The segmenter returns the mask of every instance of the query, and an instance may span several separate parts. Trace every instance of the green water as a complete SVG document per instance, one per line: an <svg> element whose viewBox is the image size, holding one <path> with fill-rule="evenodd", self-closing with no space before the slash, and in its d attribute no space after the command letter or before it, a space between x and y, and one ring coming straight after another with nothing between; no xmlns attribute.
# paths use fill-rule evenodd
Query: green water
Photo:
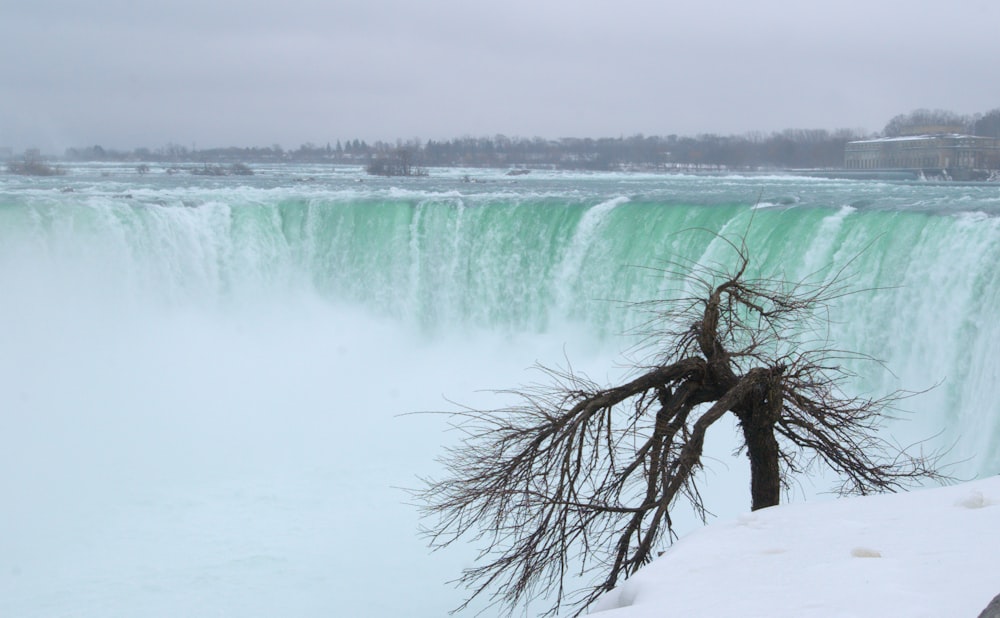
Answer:
<svg viewBox="0 0 1000 618"><path fill-rule="evenodd" d="M835 181L780 177L686 177L537 173L514 181L497 172L466 170L439 172L422 179L371 180L355 169L271 168L251 178L204 179L155 173L140 177L127 168L89 166L55 179L2 178L0 189L0 285L8 291L4 316L26 320L38 303L82 304L100 311L151 307L163 312L221 310L249 305L276 306L303 297L357 308L371 315L399 322L426 337L482 331L521 335L552 333L568 325L599 342L626 347L636 328L650 317L634 304L693 292L683 274L693 268L731 268L735 251L726 241L747 242L756 275L823 282L840 271L858 292L832 305L828 342L883 359L887 368L859 368L865 390L938 388L913 400L921 419L911 432L942 430L984 472L1000 469L996 345L1000 340L996 317L1000 291L1000 187L993 185L941 185Z"/></svg>

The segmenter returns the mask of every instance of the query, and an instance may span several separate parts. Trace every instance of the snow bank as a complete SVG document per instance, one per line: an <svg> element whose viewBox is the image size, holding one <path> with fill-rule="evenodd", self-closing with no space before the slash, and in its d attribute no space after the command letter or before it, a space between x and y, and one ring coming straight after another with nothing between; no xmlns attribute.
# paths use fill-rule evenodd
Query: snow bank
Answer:
<svg viewBox="0 0 1000 618"><path fill-rule="evenodd" d="M591 611L604 618L648 618L665 616L818 617L910 617L977 616L1000 590L1000 476L959 485L907 493L774 507L742 515L732 521L713 525L684 537L653 563L600 600Z"/></svg>

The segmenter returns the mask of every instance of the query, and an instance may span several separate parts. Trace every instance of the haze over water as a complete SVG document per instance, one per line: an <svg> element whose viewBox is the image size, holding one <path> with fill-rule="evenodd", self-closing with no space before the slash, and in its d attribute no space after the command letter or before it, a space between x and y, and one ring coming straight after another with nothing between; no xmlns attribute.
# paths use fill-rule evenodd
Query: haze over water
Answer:
<svg viewBox="0 0 1000 618"><path fill-rule="evenodd" d="M247 178L137 175L131 167L79 166L60 179L0 177L0 454L0 491L9 498L0 518L0 616L296 615L441 616L462 599L462 593L442 584L476 556L471 547L430 555L417 535L418 519L403 490L437 469L433 460L452 439L444 416L405 413L504 403L486 390L534 381L531 364L572 365L599 381L622 375L623 356L638 340L630 332L649 318L626 303L668 297L684 284L663 272L668 263L729 264L733 253L714 233L746 238L761 273L823 279L845 266L859 292L832 308L828 340L886 361L860 367L859 392L933 389L905 401L912 417L889 428L903 444L932 435L936 445L951 445L958 476L990 475L1000 469L996 306L1000 299L1000 197L995 186L870 183L779 177L696 177L620 174L535 173L516 179L482 170L433 171L428 179L373 180L356 168L274 167ZM725 517L748 509L744 460L730 455L734 444L716 443L705 496L713 513ZM827 484L794 489L792 499L814 498Z"/></svg>

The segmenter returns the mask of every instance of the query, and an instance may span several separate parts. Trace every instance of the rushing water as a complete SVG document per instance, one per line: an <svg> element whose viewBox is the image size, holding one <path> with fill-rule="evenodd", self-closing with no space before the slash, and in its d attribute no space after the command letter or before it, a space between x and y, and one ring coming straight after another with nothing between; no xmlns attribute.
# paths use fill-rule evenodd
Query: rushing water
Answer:
<svg viewBox="0 0 1000 618"><path fill-rule="evenodd" d="M933 435L932 444L950 447L955 472L964 478L1000 471L996 304L1000 301L1000 186L856 182L782 177L694 177L649 175L536 173L515 178L480 170L435 171L429 178L375 180L352 168L274 167L250 177L207 178L92 164L53 179L0 176L0 489L8 506L0 516L0 615L37 616L309 615L439 616L462 595L441 585L472 557L463 550L428 556L416 534L417 518L402 489L436 468L433 459L452 437L441 417L401 413L453 407L448 400L491 407L498 401L483 389L509 387L535 378L523 370L536 361L559 365L565 357L597 379L620 374L620 353L636 342L634 331L649 317L629 303L676 295L686 284L673 273L678 265L731 265L734 251L719 237L745 238L760 274L824 281L843 268L859 292L831 306L830 342L886 361L857 367L861 392L931 389L904 402L912 415L889 428L902 444ZM724 516L746 508L745 490L723 485L713 511ZM741 459L719 459L717 475L744 475Z"/></svg>

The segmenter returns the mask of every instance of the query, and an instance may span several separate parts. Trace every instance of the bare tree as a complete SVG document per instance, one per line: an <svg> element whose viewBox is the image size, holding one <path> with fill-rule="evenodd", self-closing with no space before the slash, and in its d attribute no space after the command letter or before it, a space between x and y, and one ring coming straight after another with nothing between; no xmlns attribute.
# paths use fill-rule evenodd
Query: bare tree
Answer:
<svg viewBox="0 0 1000 618"><path fill-rule="evenodd" d="M825 336L829 303L850 292L840 273L826 282L790 284L781 279L749 277L747 246L730 242L738 258L735 270L693 268L687 279L699 293L685 298L648 304L655 317L648 327L656 352L625 383L605 388L570 370L543 369L548 382L511 391L519 403L496 410L465 409L455 415L464 440L444 456L445 478L428 481L419 493L432 547L444 547L467 535L483 544L478 564L464 571L458 581L472 591L466 603L483 594L510 613L520 604L544 595L552 601L548 615L569 604L579 614L601 595L648 563L674 534L671 513L678 499L687 502L704 521L706 512L698 484L706 434L726 414L734 414L742 431L742 448L750 462L752 509L777 505L791 478L818 464L838 473L840 493L864 494L896 490L922 478L937 478L937 455L912 454L879 436L880 424L905 392L874 399L846 395L845 384L853 375L840 363L867 358L830 347ZM596 584L583 590L567 591L569 576L589 576Z"/></svg>
<svg viewBox="0 0 1000 618"><path fill-rule="evenodd" d="M934 110L918 109L906 114L901 114L894 117L887 123L883 130L883 134L887 137L896 137L921 133L958 132L970 130L972 122L970 118L951 111L938 109Z"/></svg>
<svg viewBox="0 0 1000 618"><path fill-rule="evenodd" d="M1000 108L995 108L976 118L973 127L973 131L975 135L995 138L1000 140Z"/></svg>
<svg viewBox="0 0 1000 618"><path fill-rule="evenodd" d="M367 173L371 175L388 176L426 176L427 172L425 169L412 166L413 153L408 148L398 148L391 153L379 155L371 159L366 168Z"/></svg>

